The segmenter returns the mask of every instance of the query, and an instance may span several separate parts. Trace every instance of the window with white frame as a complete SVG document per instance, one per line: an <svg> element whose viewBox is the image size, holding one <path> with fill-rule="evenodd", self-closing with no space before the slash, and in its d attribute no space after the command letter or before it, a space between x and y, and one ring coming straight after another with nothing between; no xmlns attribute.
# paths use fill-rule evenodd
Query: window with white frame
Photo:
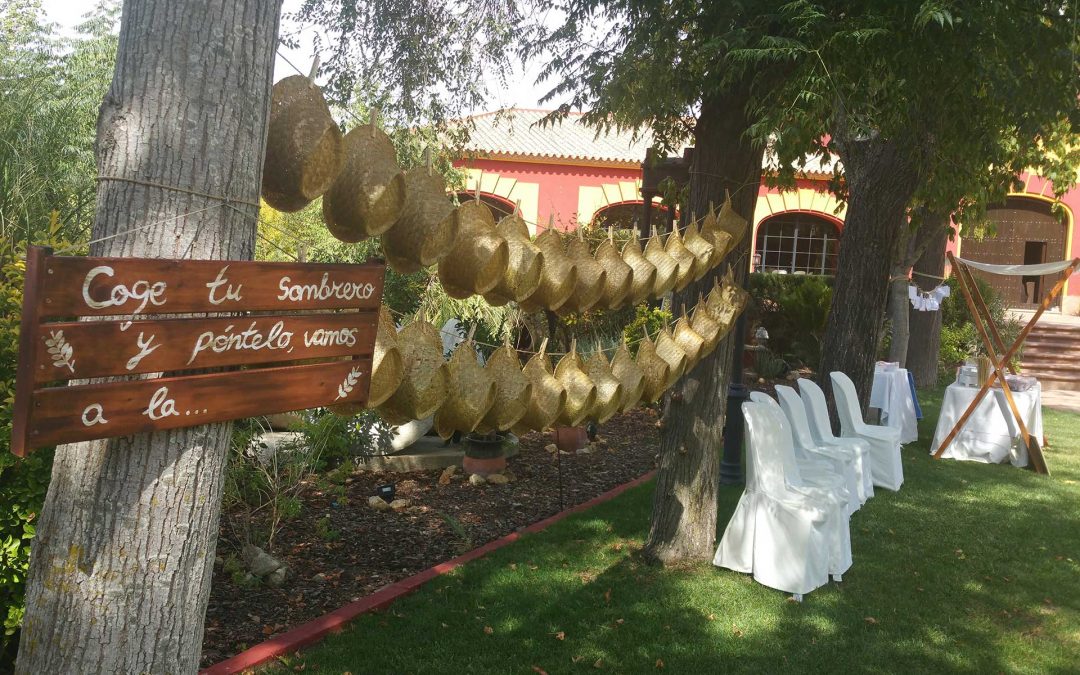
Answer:
<svg viewBox="0 0 1080 675"><path fill-rule="evenodd" d="M787 213L771 217L762 222L758 228L754 261L754 271L795 274L815 274L834 275L836 270L840 234L836 225L824 218L804 213Z"/></svg>

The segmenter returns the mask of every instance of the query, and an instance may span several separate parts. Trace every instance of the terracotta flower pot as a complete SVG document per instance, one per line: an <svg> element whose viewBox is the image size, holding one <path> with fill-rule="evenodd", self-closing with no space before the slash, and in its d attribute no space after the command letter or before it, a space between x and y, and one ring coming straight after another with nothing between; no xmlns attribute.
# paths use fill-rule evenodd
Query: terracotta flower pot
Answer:
<svg viewBox="0 0 1080 675"><path fill-rule="evenodd" d="M573 427L560 426L553 429L553 433L555 445L562 451L569 452L574 452L579 449L586 447L588 443L588 437L585 428L581 426Z"/></svg>
<svg viewBox="0 0 1080 675"><path fill-rule="evenodd" d="M501 473L505 470L507 463L503 447L506 437L496 434L469 434L464 438L465 452L462 462L462 469L469 474L476 474L486 477L492 474Z"/></svg>

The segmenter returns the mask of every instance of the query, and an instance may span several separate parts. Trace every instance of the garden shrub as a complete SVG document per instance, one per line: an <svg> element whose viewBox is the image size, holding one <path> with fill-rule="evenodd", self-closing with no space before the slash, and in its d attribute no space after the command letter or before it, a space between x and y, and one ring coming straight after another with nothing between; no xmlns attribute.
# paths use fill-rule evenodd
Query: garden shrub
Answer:
<svg viewBox="0 0 1080 675"><path fill-rule="evenodd" d="M832 296L832 278L816 275L789 275L770 273L755 273L750 275L748 283L753 302L748 309L750 320L763 326L769 334L768 348L788 361L816 368L821 359L821 347Z"/></svg>
<svg viewBox="0 0 1080 675"><path fill-rule="evenodd" d="M939 363L943 375L950 374L955 367L970 358L985 354L985 347L974 324L970 311L954 278L950 277L946 282L951 289L951 296L941 304L942 326L939 353ZM1020 322L1009 317L1004 299L989 283L979 277L975 277L976 286L985 301L991 317L1006 346L1011 345L1022 329ZM1023 351L1021 348L1011 361L1014 365L1019 363Z"/></svg>

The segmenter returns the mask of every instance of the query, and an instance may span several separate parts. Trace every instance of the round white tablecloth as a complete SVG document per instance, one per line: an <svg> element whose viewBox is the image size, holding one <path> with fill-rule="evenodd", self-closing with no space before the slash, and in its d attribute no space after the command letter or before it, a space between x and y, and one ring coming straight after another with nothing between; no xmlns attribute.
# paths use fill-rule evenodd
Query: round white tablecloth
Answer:
<svg viewBox="0 0 1080 675"><path fill-rule="evenodd" d="M882 424L899 429L901 433L901 443L915 442L918 438L916 412L906 369L886 370L880 365L875 368L873 384L870 397L869 406L880 410Z"/></svg>
<svg viewBox="0 0 1080 675"><path fill-rule="evenodd" d="M1000 388L994 387L982 399L959 433L946 449L941 457L988 463L1001 463L1007 460L1017 467L1028 465L1028 454L1021 437L1019 427ZM947 388L930 453L935 453L978 392L978 388L954 383ZM1041 403L1041 385L1037 384L1025 392L1012 392L1017 407L1031 436L1041 443L1043 438L1043 425Z"/></svg>

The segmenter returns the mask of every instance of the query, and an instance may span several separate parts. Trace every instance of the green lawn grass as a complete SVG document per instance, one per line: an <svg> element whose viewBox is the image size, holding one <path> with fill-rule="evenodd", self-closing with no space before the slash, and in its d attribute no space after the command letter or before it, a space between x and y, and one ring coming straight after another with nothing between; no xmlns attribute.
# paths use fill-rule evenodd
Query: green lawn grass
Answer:
<svg viewBox="0 0 1080 675"><path fill-rule="evenodd" d="M854 564L842 581L814 591L800 605L740 574L706 565L664 570L643 564L637 555L647 529L653 485L645 485L436 580L387 611L358 618L349 629L276 666L319 673L477 673L654 672L660 668L677 673L753 672L1078 672L1080 664L1080 416L1046 410L1044 423L1052 445L1045 451L1052 478L1005 466L932 460L927 453L941 393L924 395L920 442L904 449L905 484L899 494L882 490L851 519ZM720 533L739 498L740 488L722 488L720 495Z"/></svg>

